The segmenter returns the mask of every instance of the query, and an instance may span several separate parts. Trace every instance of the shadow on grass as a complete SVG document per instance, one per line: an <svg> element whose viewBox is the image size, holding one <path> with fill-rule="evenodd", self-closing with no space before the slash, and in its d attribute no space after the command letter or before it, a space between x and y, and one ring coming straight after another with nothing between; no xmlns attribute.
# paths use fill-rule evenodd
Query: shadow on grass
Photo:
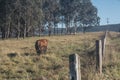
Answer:
<svg viewBox="0 0 120 80"><path fill-rule="evenodd" d="M17 56L19 54L15 53L8 53L7 56L11 58L13 58Z"/></svg>
<svg viewBox="0 0 120 80"><path fill-rule="evenodd" d="M38 54L36 53L29 53L25 52L27 53L23 53L22 56L36 56Z"/></svg>

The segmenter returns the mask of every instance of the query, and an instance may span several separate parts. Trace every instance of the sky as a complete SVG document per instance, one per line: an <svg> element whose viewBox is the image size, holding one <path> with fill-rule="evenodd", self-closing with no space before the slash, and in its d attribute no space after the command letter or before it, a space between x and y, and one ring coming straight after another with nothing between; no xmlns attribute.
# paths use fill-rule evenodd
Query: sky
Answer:
<svg viewBox="0 0 120 80"><path fill-rule="evenodd" d="M101 19L100 20L100 25L113 24L120 24L120 0L91 0L93 4L98 10L98 15Z"/></svg>

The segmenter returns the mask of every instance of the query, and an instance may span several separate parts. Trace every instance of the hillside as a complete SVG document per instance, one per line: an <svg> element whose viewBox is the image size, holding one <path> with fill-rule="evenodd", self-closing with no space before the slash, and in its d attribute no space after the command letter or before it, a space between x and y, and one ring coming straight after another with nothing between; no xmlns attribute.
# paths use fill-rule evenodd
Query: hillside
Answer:
<svg viewBox="0 0 120 80"><path fill-rule="evenodd" d="M120 24L111 24L107 25L100 25L102 26L88 28L86 31L88 32L92 32L105 31L107 30L108 31L120 32Z"/></svg>
<svg viewBox="0 0 120 80"><path fill-rule="evenodd" d="M32 37L24 39L18 39L20 40L14 39L4 40L0 40L0 80L69 80L69 55L73 53L76 53L80 55L81 60L81 64L82 80L119 80L120 78L120 55L118 54L120 51L120 37L117 36L120 34L111 32L108 40L109 42L106 46L106 53L111 53L107 58L103 66L103 76L99 78L99 74L95 73L95 65L90 62L91 61L93 56L89 53L95 53L95 41L101 38L101 36L105 33L103 32L96 32L94 33L90 33L82 34L82 33L75 35L56 36L46 37ZM37 55L34 47L35 43L36 40L40 39L43 38L48 39L49 43L48 44L48 49L46 54L43 54L39 56ZM93 65L88 65L91 64Z"/></svg>

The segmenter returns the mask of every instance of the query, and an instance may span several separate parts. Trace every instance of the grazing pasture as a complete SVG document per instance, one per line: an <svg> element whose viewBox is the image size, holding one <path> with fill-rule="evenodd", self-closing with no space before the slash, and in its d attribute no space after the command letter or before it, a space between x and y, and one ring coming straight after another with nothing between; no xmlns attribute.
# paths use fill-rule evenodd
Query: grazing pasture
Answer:
<svg viewBox="0 0 120 80"><path fill-rule="evenodd" d="M0 80L69 80L69 55L73 53L78 53L76 54L80 55L81 63L81 72L82 80L119 80L120 78L120 34L118 33L110 32L107 39L106 49L105 52L107 57L105 59L103 63L103 73L101 77L100 76L99 74L95 72L95 66L93 54L95 53L95 41L100 39L104 34L104 32L98 32L92 33L93 32L84 34L80 33L75 35L64 35L60 36L42 37L32 37L24 39L18 39L0 40ZM35 49L35 44L36 40L41 39L43 39L41 38L47 39L49 44L47 48L47 50L46 54L41 54L41 56L38 56Z"/></svg>

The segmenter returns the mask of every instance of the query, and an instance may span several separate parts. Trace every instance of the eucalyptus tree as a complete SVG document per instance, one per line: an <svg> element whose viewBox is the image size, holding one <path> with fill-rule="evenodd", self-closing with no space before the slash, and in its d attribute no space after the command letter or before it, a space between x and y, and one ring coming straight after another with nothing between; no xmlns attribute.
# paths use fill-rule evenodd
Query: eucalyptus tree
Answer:
<svg viewBox="0 0 120 80"><path fill-rule="evenodd" d="M81 10L82 6L82 0L74 0L71 6L72 6L73 10L72 8L72 16L71 14L72 18L73 28L74 26L73 30L74 28L74 33L76 33L77 29L77 27L81 24L78 24L82 21L79 20L80 15L81 17L81 12L82 8Z"/></svg>
<svg viewBox="0 0 120 80"><path fill-rule="evenodd" d="M68 35L70 28L70 24L72 17L72 13L73 9L72 4L74 0L60 0L61 10L61 15L64 19L63 20L64 22L62 23L65 23L66 28L66 32Z"/></svg>
<svg viewBox="0 0 120 80"><path fill-rule="evenodd" d="M41 0L34 0L35 5L33 6L35 6L34 9L35 13L34 14L35 20L35 24L34 28L35 32L38 32L40 37L41 34L44 30L44 14L42 9L43 3L45 1Z"/></svg>
<svg viewBox="0 0 120 80"><path fill-rule="evenodd" d="M60 21L60 7L59 0L55 0L52 4L53 14L52 12L53 18L54 30L54 34L56 33L55 30L56 32L55 28L58 28L58 24ZM58 34L58 29L57 32Z"/></svg>
<svg viewBox="0 0 120 80"><path fill-rule="evenodd" d="M18 38L21 37L25 38L27 36L31 35L31 32L33 32L35 28L39 23L41 20L40 16L41 17L42 16L41 13L42 15L41 10L43 10L39 7L39 3L40 4L42 0L36 1L38 0L10 0L12 1L8 0L1 0L0 3L0 14L1 12L0 18L1 16L0 21L1 27L0 27L2 34L2 38L7 38L11 36L9 35L12 35Z"/></svg>
<svg viewBox="0 0 120 80"><path fill-rule="evenodd" d="M9 2L11 1L7 0L1 0L0 3L0 27L2 35L1 34L2 38L8 38L10 36L11 26L10 27L11 23L11 15L13 10L12 7L13 9L12 3ZM15 2L13 0L11 2ZM7 11L7 9L8 9L8 10ZM11 14L10 15L10 13L11 13Z"/></svg>
<svg viewBox="0 0 120 80"><path fill-rule="evenodd" d="M82 4L81 8L80 21L83 28L83 32L85 32L86 28L89 27L99 25L99 19L100 19L97 14L98 12L96 7L92 5L93 4L89 1L91 0L85 0ZM86 1L86 2L85 3L85 1Z"/></svg>
<svg viewBox="0 0 120 80"><path fill-rule="evenodd" d="M99 18L97 14L97 8L94 6L93 5L90 0L60 0L61 9L61 13L63 17L64 15L64 22L66 25L67 33L68 33L70 28L70 24L72 24L72 27L73 25L76 33L77 26L81 26L82 24L82 28L83 26L85 30L85 26L89 27L90 26L94 26L99 24Z"/></svg>
<svg viewBox="0 0 120 80"><path fill-rule="evenodd" d="M80 27L78 26L82 25L82 27L88 26L86 27L92 26L99 25L100 19L97 14L97 8L94 6L93 5L90 0L0 0L0 29L2 36L2 38L8 38L14 36L18 38L21 37L25 38L26 37L34 34L35 32L33 31L38 30L40 35L46 26L47 28L50 36L52 32L53 27L54 29L54 35L56 32L56 28L58 28L58 23L62 22L66 27L66 32L67 34L71 32L71 27L74 27L76 33L77 27ZM58 34L58 31L57 32Z"/></svg>
<svg viewBox="0 0 120 80"><path fill-rule="evenodd" d="M51 0L45 0L43 1L43 5L42 9L43 7L44 18L45 26L46 24L48 29L49 35L50 36L52 31L53 25L54 27L54 34L55 32L55 28L59 22L59 20L60 14L59 16L60 12L59 14L60 9L59 11L60 7L59 4L59 0L53 0L55 1Z"/></svg>

